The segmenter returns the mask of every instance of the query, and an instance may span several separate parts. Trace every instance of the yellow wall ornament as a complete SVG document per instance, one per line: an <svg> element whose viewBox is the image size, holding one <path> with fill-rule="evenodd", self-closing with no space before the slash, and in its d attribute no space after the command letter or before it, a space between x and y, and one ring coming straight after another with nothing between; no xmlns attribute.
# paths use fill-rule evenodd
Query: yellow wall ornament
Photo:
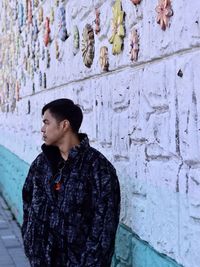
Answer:
<svg viewBox="0 0 200 267"><path fill-rule="evenodd" d="M55 8L51 7L50 14L50 23L53 24L55 18L54 17L54 9Z"/></svg>
<svg viewBox="0 0 200 267"><path fill-rule="evenodd" d="M112 35L110 39L109 40L110 43L113 44L112 52L115 56L115 54L120 54L122 50L123 44L123 40L125 35L124 20L124 11L122 10L121 1L122 0L116 0L114 5L112 8L113 12L112 27Z"/></svg>
<svg viewBox="0 0 200 267"><path fill-rule="evenodd" d="M100 64L102 71L108 71L109 69L109 63L108 52L108 48L105 46L104 46L100 48Z"/></svg>
<svg viewBox="0 0 200 267"><path fill-rule="evenodd" d="M41 25L43 21L43 7L41 6L39 10L38 17L39 21L39 25Z"/></svg>

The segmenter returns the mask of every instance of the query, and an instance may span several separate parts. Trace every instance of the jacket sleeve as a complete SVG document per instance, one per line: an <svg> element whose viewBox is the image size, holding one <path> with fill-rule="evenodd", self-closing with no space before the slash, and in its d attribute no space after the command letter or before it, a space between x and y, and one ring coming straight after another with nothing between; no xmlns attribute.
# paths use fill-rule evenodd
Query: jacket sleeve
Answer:
<svg viewBox="0 0 200 267"><path fill-rule="evenodd" d="M97 159L93 166L93 177L94 177L92 189L93 201L93 218L88 238L86 244L86 249L82 256L82 266L87 267L110 267L112 257L114 250L115 238L117 227L119 222L120 204L120 189L118 179L114 168L108 160Z"/></svg>
<svg viewBox="0 0 200 267"><path fill-rule="evenodd" d="M35 170L35 160L31 165L27 176L24 183L22 190L22 194L23 210L23 220L21 229L22 237L23 237L27 226L29 210L31 205L32 198L33 186L33 178Z"/></svg>

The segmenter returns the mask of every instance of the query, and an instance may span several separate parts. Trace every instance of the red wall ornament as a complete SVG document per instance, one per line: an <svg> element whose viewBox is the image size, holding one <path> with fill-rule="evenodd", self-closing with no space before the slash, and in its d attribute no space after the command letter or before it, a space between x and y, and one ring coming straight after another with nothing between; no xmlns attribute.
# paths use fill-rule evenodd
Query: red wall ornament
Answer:
<svg viewBox="0 0 200 267"><path fill-rule="evenodd" d="M46 17L45 26L44 42L44 43L46 47L49 43L50 41L50 29L49 22L50 24L49 19L50 18Z"/></svg>
<svg viewBox="0 0 200 267"><path fill-rule="evenodd" d="M142 1L140 0L131 0L132 3L136 5L140 3Z"/></svg>

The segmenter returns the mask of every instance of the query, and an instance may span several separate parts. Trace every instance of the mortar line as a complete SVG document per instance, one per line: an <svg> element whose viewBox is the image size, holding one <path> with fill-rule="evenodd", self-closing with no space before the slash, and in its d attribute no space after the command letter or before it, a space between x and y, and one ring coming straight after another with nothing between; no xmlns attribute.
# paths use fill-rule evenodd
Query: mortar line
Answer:
<svg viewBox="0 0 200 267"><path fill-rule="evenodd" d="M57 86L53 86L47 89L43 89L40 91L36 92L33 94L29 94L25 96L23 96L21 100L40 94L45 93L52 90L57 89L62 89L67 86L93 79L104 77L115 74L115 73L119 73L125 70L132 69L134 69L134 71L141 69L147 65L151 65L159 63L165 60L173 59L174 58L178 56L182 56L193 53L198 52L200 52L200 48L198 45L197 47L189 48L180 50L173 53L165 56L166 57L161 57L155 58L144 62L139 62L139 63L123 65L119 67L116 69L109 71L105 73L100 73L92 75L82 78L68 81L68 82L61 84Z"/></svg>

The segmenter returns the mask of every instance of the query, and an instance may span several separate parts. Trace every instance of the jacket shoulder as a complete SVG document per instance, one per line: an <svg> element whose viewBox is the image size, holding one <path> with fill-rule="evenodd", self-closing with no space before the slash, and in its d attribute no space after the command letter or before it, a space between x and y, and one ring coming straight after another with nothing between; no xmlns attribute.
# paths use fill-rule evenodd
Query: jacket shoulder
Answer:
<svg viewBox="0 0 200 267"><path fill-rule="evenodd" d="M100 166L105 167L108 169L113 170L111 171L116 172L116 170L112 163L98 150L92 147L90 147L90 151L89 151L91 158L91 163L93 167L100 165Z"/></svg>
<svg viewBox="0 0 200 267"><path fill-rule="evenodd" d="M41 152L33 161L31 164L30 168L35 168L39 166L43 161L44 163L45 157L45 156L43 152Z"/></svg>

